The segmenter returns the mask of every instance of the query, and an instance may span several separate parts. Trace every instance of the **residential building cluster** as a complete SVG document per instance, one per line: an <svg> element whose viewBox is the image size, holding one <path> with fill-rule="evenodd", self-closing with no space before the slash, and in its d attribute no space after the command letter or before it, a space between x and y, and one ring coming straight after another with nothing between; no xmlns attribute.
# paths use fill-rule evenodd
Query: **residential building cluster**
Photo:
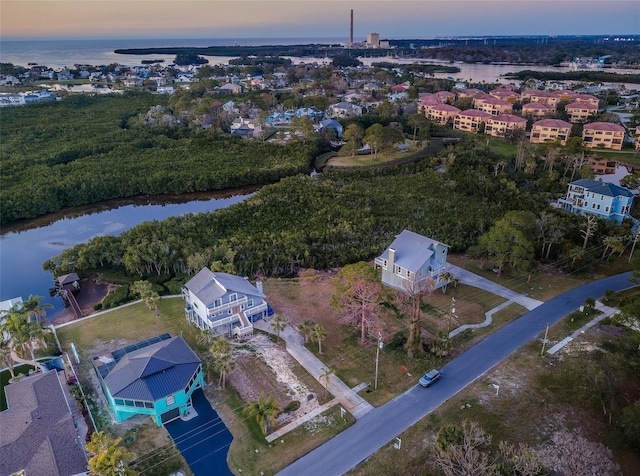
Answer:
<svg viewBox="0 0 640 476"><path fill-rule="evenodd" d="M600 110L600 98L588 92L603 92L603 87L571 90L566 83L555 81L548 84L534 81L521 88L509 84L484 91L459 82L449 91L426 93L419 92L417 100L409 98L412 81L397 82L396 78L406 72L400 67L388 69L382 78L369 67L334 68L331 84L314 80L313 71L327 64L304 65L305 75L296 77L299 86L306 90L305 95L325 96L332 102L324 111L314 106L287 109L273 105L266 112L256 109L240 110L232 100L223 105L230 118L230 133L249 138L261 138L266 127L289 126L295 118L309 117L319 131L323 129L321 122L331 119L336 121L373 112L386 100L397 110L408 110L415 107L430 120L440 125L451 125L455 130L501 137L517 134L528 136L531 144L555 141L565 144L570 136L574 124L582 125L582 140L585 147L620 150L625 142L625 129L622 125L597 120ZM295 65L274 67L267 73L239 73L238 65L216 66L214 76L203 78L199 75L202 65L177 66L156 64L127 67L118 65L96 67L81 65L56 71L44 66L33 66L18 76L0 75L0 85L19 84L26 80L41 79L64 81L84 78L90 83L81 85L55 84L47 91L0 95L0 106L28 104L35 101L55 99L55 92L62 91L95 94L118 92L125 88L147 88L157 93L172 94L180 88L188 88L200 79L212 79L216 85L212 91L224 95L236 95L251 91L273 91L292 87L290 73L295 70ZM370 47L378 47L379 35L371 32L366 40ZM628 134L640 150L640 135L636 130ZM200 120L202 127L212 126L211 118L206 115ZM415 72L413 77L426 79L425 73ZM461 103L468 105L464 110L455 106ZM557 108L564 105L560 115Z"/></svg>

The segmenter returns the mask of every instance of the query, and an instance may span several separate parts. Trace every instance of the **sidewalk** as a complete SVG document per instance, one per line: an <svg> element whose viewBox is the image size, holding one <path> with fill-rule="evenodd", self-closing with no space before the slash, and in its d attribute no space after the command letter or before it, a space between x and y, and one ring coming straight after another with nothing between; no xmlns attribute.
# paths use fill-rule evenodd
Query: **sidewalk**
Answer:
<svg viewBox="0 0 640 476"><path fill-rule="evenodd" d="M326 380L320 376L327 370L327 365L321 361L303 345L303 337L294 329L291 326L287 325L284 331L280 332L280 337L285 341L287 350L292 357L297 361L324 387ZM332 394L339 403L357 419L362 417L375 408L356 393L358 386L355 390L350 388L333 374L330 374L328 381L328 392ZM268 321L260 320L253 324L255 328L271 334L275 334Z"/></svg>
<svg viewBox="0 0 640 476"><path fill-rule="evenodd" d="M509 300L492 309L485 313L485 319L482 323L476 324L465 324L453 330L449 334L449 338L452 338L464 331L468 329L475 329L484 327L489 326L492 322L493 315L503 309L516 302L515 300Z"/></svg>
<svg viewBox="0 0 640 476"><path fill-rule="evenodd" d="M589 329L608 317L609 317L620 310L606 306L600 302L596 300L596 309L602 312L602 313L592 320L574 332L569 336L559 342L547 350L547 353L552 355L554 354L572 341Z"/></svg>

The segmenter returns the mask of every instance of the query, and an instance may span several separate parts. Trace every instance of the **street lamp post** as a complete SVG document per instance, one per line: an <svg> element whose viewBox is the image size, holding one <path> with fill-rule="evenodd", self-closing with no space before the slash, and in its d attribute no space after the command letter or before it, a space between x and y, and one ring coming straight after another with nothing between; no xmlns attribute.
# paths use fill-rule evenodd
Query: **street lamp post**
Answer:
<svg viewBox="0 0 640 476"><path fill-rule="evenodd" d="M374 389L377 390L378 376L378 372L379 352L380 350L383 346L382 337L380 331L379 334L377 347L376 356L375 377L374 384Z"/></svg>

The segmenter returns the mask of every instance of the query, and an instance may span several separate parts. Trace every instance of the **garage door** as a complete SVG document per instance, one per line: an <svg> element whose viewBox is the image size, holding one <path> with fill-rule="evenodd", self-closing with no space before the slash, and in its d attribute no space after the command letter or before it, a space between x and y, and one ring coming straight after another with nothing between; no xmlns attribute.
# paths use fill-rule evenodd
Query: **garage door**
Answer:
<svg viewBox="0 0 640 476"><path fill-rule="evenodd" d="M180 408L176 408L162 414L161 415L161 420L164 425L168 422L180 417Z"/></svg>

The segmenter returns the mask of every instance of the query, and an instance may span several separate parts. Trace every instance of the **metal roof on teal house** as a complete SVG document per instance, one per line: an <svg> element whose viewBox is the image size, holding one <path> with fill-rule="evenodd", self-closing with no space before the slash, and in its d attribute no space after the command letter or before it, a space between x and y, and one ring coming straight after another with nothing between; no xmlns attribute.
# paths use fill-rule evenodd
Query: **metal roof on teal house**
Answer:
<svg viewBox="0 0 640 476"><path fill-rule="evenodd" d="M148 414L160 425L187 412L193 391L198 387L204 386L204 382L200 359L180 336L172 337L167 333L149 340L93 358L94 367L101 380L101 386L116 416L117 422L138 414Z"/></svg>

